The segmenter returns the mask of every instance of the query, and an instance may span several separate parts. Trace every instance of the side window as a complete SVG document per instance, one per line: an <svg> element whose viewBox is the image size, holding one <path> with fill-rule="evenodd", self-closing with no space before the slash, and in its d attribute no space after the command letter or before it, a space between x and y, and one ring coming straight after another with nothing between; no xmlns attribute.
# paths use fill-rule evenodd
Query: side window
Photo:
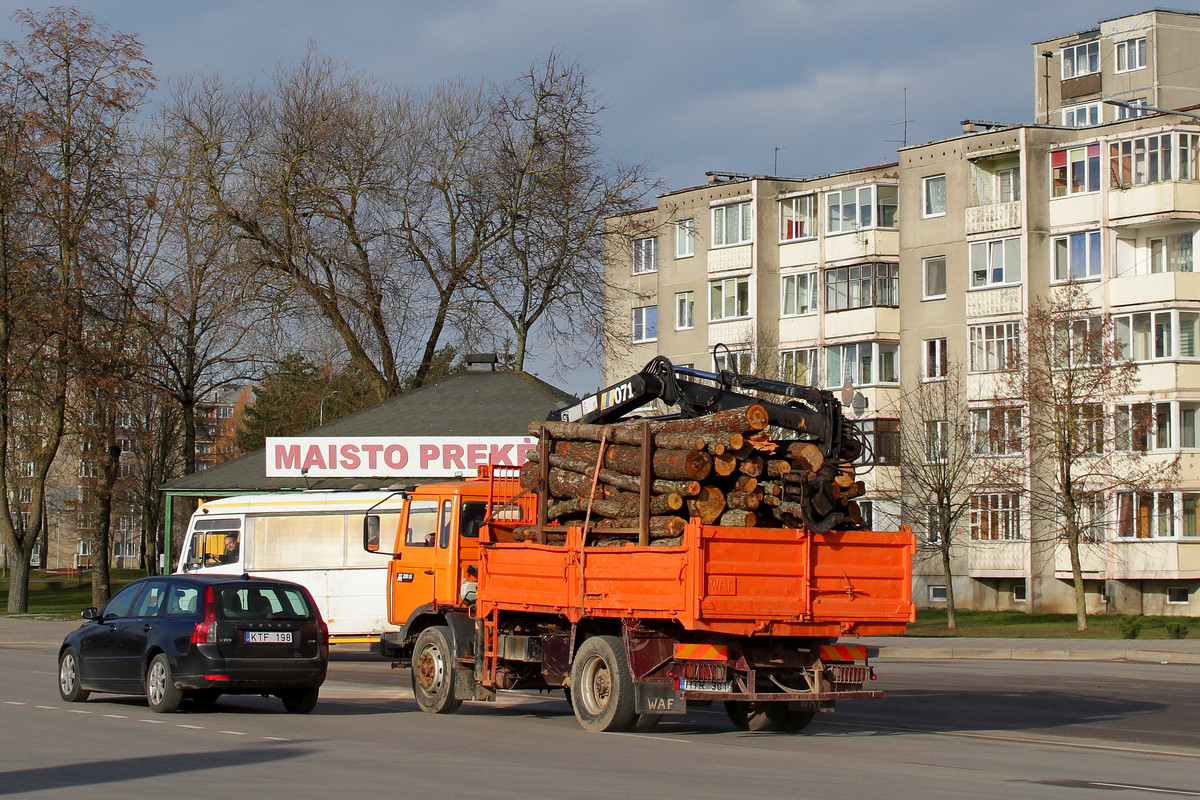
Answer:
<svg viewBox="0 0 1200 800"><path fill-rule="evenodd" d="M449 545L451 522L452 501L447 500L442 503L441 520L441 528L439 538L439 548L446 549Z"/></svg>
<svg viewBox="0 0 1200 800"><path fill-rule="evenodd" d="M167 587L166 582L160 581L148 582L146 590L141 595L135 606L132 616L139 617L149 617L158 616L166 603Z"/></svg>
<svg viewBox="0 0 1200 800"><path fill-rule="evenodd" d="M408 527L405 540L406 545L412 547L430 547L434 545L434 538L438 528L438 513L439 505L438 501L414 501L409 504Z"/></svg>
<svg viewBox="0 0 1200 800"><path fill-rule="evenodd" d="M459 510L460 522L460 537L475 539L479 537L479 529L486 513L487 507L486 502L463 502Z"/></svg>
<svg viewBox="0 0 1200 800"><path fill-rule="evenodd" d="M103 614L104 619L116 618L129 616L129 613L142 589L147 584L143 583L136 583L128 586L111 599L104 607Z"/></svg>
<svg viewBox="0 0 1200 800"><path fill-rule="evenodd" d="M187 617L194 616L199 610L199 590L193 586L175 583L170 585L167 604L167 615L175 617Z"/></svg>

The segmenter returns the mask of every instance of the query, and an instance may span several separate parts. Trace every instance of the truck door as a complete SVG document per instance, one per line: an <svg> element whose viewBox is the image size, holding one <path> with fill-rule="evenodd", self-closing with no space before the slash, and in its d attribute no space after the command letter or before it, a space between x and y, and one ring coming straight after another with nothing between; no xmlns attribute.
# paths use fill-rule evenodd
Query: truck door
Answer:
<svg viewBox="0 0 1200 800"><path fill-rule="evenodd" d="M440 500L411 500L407 505L407 514L401 521L407 525L399 532L397 544L397 556L389 563L389 578L391 605L391 619L402 625L416 608L434 603L436 595L436 578L437 536L439 529L439 514Z"/></svg>

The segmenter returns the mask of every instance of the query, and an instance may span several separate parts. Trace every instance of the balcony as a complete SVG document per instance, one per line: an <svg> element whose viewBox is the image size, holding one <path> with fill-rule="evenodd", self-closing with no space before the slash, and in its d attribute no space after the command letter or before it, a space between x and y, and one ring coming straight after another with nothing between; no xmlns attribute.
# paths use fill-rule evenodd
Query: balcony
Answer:
<svg viewBox="0 0 1200 800"><path fill-rule="evenodd" d="M1030 545L1028 541L979 541L971 540L967 549L968 555L968 575L973 578L1018 578L1025 577L1030 553Z"/></svg>
<svg viewBox="0 0 1200 800"><path fill-rule="evenodd" d="M1019 228L1021 223L1021 201L1003 202L966 208L965 225L967 234L974 234Z"/></svg>
<svg viewBox="0 0 1200 800"><path fill-rule="evenodd" d="M1108 214L1114 225L1139 225L1165 218L1172 219L1197 219L1196 209L1200 207L1200 183L1168 181L1158 183L1110 189L1108 193Z"/></svg>
<svg viewBox="0 0 1200 800"><path fill-rule="evenodd" d="M1097 579L1103 577L1107 570L1108 554L1108 543L1096 543L1080 542L1079 551L1082 572L1085 578ZM1069 550L1065 542L1056 542L1054 549L1054 561L1055 577L1061 579L1071 579L1073 575Z"/></svg>
<svg viewBox="0 0 1200 800"><path fill-rule="evenodd" d="M1200 578L1200 537L1180 539L1115 541L1111 543L1111 558L1110 577L1120 580L1175 580Z"/></svg>
<svg viewBox="0 0 1200 800"><path fill-rule="evenodd" d="M1152 303L1160 304L1167 301L1200 297L1200 273L1192 272L1168 272L1152 274L1113 278L1109 285L1113 306L1131 306L1139 304Z"/></svg>
<svg viewBox="0 0 1200 800"><path fill-rule="evenodd" d="M707 268L709 274L751 269L753 262L751 245L744 245L711 249L707 251Z"/></svg>
<svg viewBox="0 0 1200 800"><path fill-rule="evenodd" d="M1022 291L1020 286L1008 286L999 288L972 290L966 292L966 317L970 319L983 318L1013 314L1018 314L1022 312Z"/></svg>

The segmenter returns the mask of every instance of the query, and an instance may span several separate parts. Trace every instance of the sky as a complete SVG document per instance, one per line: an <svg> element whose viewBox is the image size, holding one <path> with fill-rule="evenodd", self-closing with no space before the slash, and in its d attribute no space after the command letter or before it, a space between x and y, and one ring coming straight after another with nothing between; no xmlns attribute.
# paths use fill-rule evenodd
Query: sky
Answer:
<svg viewBox="0 0 1200 800"><path fill-rule="evenodd" d="M297 60L310 45L384 81L420 89L457 77L507 82L554 52L584 67L606 107L601 122L611 160L646 165L668 191L702 184L706 170L805 177L894 162L897 147L955 136L965 118L1016 123L1033 121L1035 42L1094 28L1099 21L1160 7L1200 12L1200 0L1168 0L1165 6L1129 0L718 0L422 0L107 0L80 4L112 31L138 33L161 84L198 71L218 72L233 82L266 82L276 65ZM52 4L0 0L0 39L16 38L21 32L8 18L14 9ZM538 375L571 390L595 388L598 372L581 375Z"/></svg>

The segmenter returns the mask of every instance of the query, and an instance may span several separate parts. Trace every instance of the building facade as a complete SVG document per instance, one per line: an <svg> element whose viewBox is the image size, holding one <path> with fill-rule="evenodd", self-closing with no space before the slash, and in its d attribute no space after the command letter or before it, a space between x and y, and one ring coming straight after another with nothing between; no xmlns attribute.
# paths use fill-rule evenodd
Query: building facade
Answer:
<svg viewBox="0 0 1200 800"><path fill-rule="evenodd" d="M657 354L705 368L736 367L837 389L849 380L857 391L850 413L873 437L882 462L867 478L875 528L911 523L923 544L915 565L917 602L939 606L948 587L920 514L900 507L904 488L897 468L887 464L903 386L945 379L953 364L961 369L960 401L976 419L1018 430L1030 419L1005 380L1029 345L1028 314L1069 284L1080 287L1138 371L1131 393L1106 398L1098 426L1141 417L1147 424L1124 443L1107 440L1153 470L1161 462L1164 479L1159 485L1108 486L1090 499L1081 555L1087 606L1093 612L1200 615L1200 441L1195 422L1200 405L1200 275L1193 248L1200 225L1200 118L1188 109L1200 100L1200 14L1153 11L1101 22L1097 28L1036 43L1035 123L1019 125L967 121L955 137L900 149L898 164L805 180L712 174L708 185L668 194L609 239L610 329L628 337L609 347L605 378L618 381ZM1008 486L977 486L953 547L953 592L959 607L1059 612L1074 611L1072 572L1060 526L1031 489L1046 456L1025 447L979 453L1018 465Z"/></svg>

